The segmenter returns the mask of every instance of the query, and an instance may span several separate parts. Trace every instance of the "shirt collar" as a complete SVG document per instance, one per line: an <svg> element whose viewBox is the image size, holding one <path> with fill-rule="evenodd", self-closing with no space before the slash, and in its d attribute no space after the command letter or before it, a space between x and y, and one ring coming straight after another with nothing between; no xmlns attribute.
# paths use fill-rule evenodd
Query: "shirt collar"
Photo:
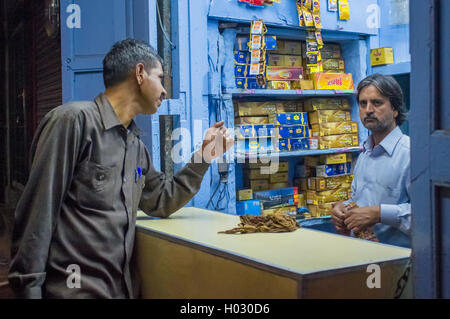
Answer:
<svg viewBox="0 0 450 319"><path fill-rule="evenodd" d="M119 126L123 126L106 96L103 92L95 98L95 102L98 106L102 121L105 130L108 130L114 127ZM128 128L132 132L137 136L140 136L141 132L133 120L132 120Z"/></svg>
<svg viewBox="0 0 450 319"><path fill-rule="evenodd" d="M396 146L403 134L401 130L397 125L396 128L389 133L380 143L379 145L384 149L389 156L392 156ZM372 150L373 148L373 143L372 136L369 136L369 137L366 141L363 146L365 151L366 150Z"/></svg>

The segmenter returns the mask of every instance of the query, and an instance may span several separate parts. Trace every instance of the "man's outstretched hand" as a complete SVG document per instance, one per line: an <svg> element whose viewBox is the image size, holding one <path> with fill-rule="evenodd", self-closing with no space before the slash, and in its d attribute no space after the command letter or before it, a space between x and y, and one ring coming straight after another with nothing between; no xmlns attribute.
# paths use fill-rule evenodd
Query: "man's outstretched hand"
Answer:
<svg viewBox="0 0 450 319"><path fill-rule="evenodd" d="M229 150L234 144L234 139L232 135L229 131L224 125L224 121L216 123L206 131L205 138L204 137L201 153L202 151L203 160L208 163L211 163L215 159L221 156Z"/></svg>

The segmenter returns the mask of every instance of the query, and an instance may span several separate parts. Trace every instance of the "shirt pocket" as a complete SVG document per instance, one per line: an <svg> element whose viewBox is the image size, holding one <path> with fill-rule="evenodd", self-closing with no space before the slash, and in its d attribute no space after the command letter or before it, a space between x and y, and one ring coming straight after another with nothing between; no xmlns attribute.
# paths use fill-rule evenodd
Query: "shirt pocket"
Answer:
<svg viewBox="0 0 450 319"><path fill-rule="evenodd" d="M98 209L113 209L114 205L115 177L115 167L108 167L89 161L81 164L78 171L75 181L75 188L76 200L84 207Z"/></svg>

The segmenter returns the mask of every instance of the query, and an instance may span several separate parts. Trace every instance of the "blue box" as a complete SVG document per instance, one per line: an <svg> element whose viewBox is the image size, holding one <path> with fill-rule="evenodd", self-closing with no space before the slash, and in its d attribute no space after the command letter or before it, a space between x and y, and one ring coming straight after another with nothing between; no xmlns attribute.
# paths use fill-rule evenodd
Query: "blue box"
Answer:
<svg viewBox="0 0 450 319"><path fill-rule="evenodd" d="M308 126L304 125L296 125L294 126L281 126L277 127L278 136L280 139L293 138L304 138L309 137L309 130Z"/></svg>
<svg viewBox="0 0 450 319"><path fill-rule="evenodd" d="M255 215L260 216L261 214L261 202L258 200L249 200L247 201L237 201L236 204L236 214L240 216L241 215Z"/></svg>
<svg viewBox="0 0 450 319"><path fill-rule="evenodd" d="M277 37L275 36L265 36L266 50L277 50Z"/></svg>
<svg viewBox="0 0 450 319"><path fill-rule="evenodd" d="M289 139L279 139L277 147L278 152L279 151L287 151L291 150L289 148Z"/></svg>
<svg viewBox="0 0 450 319"><path fill-rule="evenodd" d="M263 209L268 209L278 207L292 206L298 204L298 187L290 187L286 188L273 190L262 191L258 192L254 192L254 197L256 200L260 200L262 205Z"/></svg>
<svg viewBox="0 0 450 319"><path fill-rule="evenodd" d="M259 125L254 125L254 128L256 136L261 137L271 137L275 136L275 125L273 124L261 124Z"/></svg>
<svg viewBox="0 0 450 319"><path fill-rule="evenodd" d="M291 138L293 139L289 139L289 150L292 151L305 150L309 149L309 138Z"/></svg>
<svg viewBox="0 0 450 319"><path fill-rule="evenodd" d="M286 113L288 112L284 113L277 113L276 118L276 125L308 125L308 119L307 114L308 113L304 112Z"/></svg>
<svg viewBox="0 0 450 319"><path fill-rule="evenodd" d="M234 53L235 64L248 64L250 61L249 56L250 58L249 51L238 51Z"/></svg>
<svg viewBox="0 0 450 319"><path fill-rule="evenodd" d="M236 125L235 128L235 134L238 139L242 139L255 137L256 131L255 133L254 126L252 125Z"/></svg>
<svg viewBox="0 0 450 319"><path fill-rule="evenodd" d="M246 89L246 78L244 77L236 77L235 80L236 84L236 88L239 89Z"/></svg>
<svg viewBox="0 0 450 319"><path fill-rule="evenodd" d="M245 153L252 152L250 153L263 152L271 152L273 151L272 140L271 138L248 138L246 139L241 139L236 141L236 151L241 153Z"/></svg>
<svg viewBox="0 0 450 319"><path fill-rule="evenodd" d="M247 73L247 65L243 64L237 64L239 65L235 65L235 77L246 77Z"/></svg>
<svg viewBox="0 0 450 319"><path fill-rule="evenodd" d="M263 85L259 85L256 77L247 77L247 89L265 89L267 88L267 84Z"/></svg>
<svg viewBox="0 0 450 319"><path fill-rule="evenodd" d="M316 167L316 176L319 177L326 177L342 175L350 174L351 172L351 162L346 162L348 163L339 164L335 164L321 165Z"/></svg>

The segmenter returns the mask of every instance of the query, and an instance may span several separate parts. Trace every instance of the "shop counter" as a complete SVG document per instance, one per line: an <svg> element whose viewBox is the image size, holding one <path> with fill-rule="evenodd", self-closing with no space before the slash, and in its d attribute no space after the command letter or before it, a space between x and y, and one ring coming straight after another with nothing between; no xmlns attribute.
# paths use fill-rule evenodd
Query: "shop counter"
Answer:
<svg viewBox="0 0 450 319"><path fill-rule="evenodd" d="M235 298L239 299L306 298L393 298L398 280L402 275L411 253L410 249L376 243L324 232L302 228L290 233L220 234L218 232L236 228L240 221L238 216L230 215L191 207L184 208L165 219L153 219L138 217L136 236L136 259L141 281L141 298ZM379 288L372 286L376 283L373 263L378 265L380 270Z"/></svg>

